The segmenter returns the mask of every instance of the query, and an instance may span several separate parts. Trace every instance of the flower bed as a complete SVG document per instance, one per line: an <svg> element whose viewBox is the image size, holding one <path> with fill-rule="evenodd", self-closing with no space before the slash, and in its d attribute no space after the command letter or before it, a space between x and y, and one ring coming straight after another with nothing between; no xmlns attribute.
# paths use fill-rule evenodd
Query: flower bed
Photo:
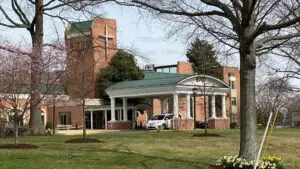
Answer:
<svg viewBox="0 0 300 169"><path fill-rule="evenodd" d="M237 156L225 156L219 159L218 160L216 166L220 167L223 169L253 169L255 161L254 160L250 161L246 160L247 159L240 158ZM284 169L281 158L276 157L272 156L268 156L270 157L266 157L259 161L259 163L257 169Z"/></svg>

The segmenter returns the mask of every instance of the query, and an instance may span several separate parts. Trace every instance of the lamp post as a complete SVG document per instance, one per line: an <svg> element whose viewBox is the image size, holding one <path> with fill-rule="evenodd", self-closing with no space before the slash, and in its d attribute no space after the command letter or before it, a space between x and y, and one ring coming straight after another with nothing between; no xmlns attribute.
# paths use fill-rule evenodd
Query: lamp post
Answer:
<svg viewBox="0 0 300 169"><path fill-rule="evenodd" d="M204 64L204 81L203 85L204 93L204 117L205 121L204 122L205 136L207 135L207 123L206 125L207 121L207 117L206 104L206 64Z"/></svg>
<svg viewBox="0 0 300 169"><path fill-rule="evenodd" d="M52 109L53 113L53 122L52 120L53 124L52 123L53 136L55 133L55 110L56 104L55 106L57 95L55 92L53 95L53 111Z"/></svg>
<svg viewBox="0 0 300 169"><path fill-rule="evenodd" d="M192 89L193 93L193 98L194 96L193 103L194 106L193 107L194 111L193 109L194 113L194 130L196 130L196 96L197 88L194 88Z"/></svg>

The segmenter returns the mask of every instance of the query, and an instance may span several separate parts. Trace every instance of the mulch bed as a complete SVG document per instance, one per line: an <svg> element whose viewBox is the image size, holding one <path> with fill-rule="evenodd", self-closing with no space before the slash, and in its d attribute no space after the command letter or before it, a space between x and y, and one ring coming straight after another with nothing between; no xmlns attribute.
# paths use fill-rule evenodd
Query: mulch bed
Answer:
<svg viewBox="0 0 300 169"><path fill-rule="evenodd" d="M206 135L202 133L203 134L194 134L193 137L222 137L220 134L216 134L208 133Z"/></svg>
<svg viewBox="0 0 300 169"><path fill-rule="evenodd" d="M76 138L78 139L73 139L65 141L65 143L102 143L105 141L97 140L99 139L89 138Z"/></svg>
<svg viewBox="0 0 300 169"><path fill-rule="evenodd" d="M34 149L38 148L38 146L30 144L0 144L0 149Z"/></svg>

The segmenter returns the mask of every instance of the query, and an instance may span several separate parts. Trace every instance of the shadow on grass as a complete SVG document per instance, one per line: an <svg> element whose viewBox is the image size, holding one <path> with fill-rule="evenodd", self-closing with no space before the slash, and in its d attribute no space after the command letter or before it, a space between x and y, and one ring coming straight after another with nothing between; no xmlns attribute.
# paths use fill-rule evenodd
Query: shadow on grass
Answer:
<svg viewBox="0 0 300 169"><path fill-rule="evenodd" d="M65 143L101 143L105 142L94 138L75 138L77 139L73 139L65 141Z"/></svg>
<svg viewBox="0 0 300 169"><path fill-rule="evenodd" d="M219 134L208 133L206 134L202 133L200 134L195 134L191 137L225 137Z"/></svg>
<svg viewBox="0 0 300 169"><path fill-rule="evenodd" d="M30 144L0 144L0 149L34 149L38 148L38 146Z"/></svg>
<svg viewBox="0 0 300 169"><path fill-rule="evenodd" d="M206 167L212 164L210 163L201 161L201 163L199 162L192 161L186 160L182 158L169 158L162 156L148 155L130 151L130 149L122 144L119 144L120 148L110 149L101 148L101 151L120 154L123 156L111 162L111 164L115 164L119 163L119 164L123 162L124 161L126 162L131 159L137 156L143 160L136 159L142 166L143 168L148 169L152 169L154 166L150 164L146 164L148 163L155 162L155 164L159 163L163 163L162 162L158 162L156 161L162 160L168 162L173 165L175 166L170 168L174 168L176 166L176 169L178 165L182 165L189 168L196 168L203 169L203 167ZM169 167L163 166L161 167L163 168L167 168ZM120 151L120 149L126 150L124 151Z"/></svg>

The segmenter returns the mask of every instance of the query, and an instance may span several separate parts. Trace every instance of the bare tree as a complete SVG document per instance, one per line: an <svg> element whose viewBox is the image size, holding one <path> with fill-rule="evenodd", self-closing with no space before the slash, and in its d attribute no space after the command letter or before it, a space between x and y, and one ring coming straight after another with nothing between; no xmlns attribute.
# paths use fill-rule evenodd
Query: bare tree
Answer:
<svg viewBox="0 0 300 169"><path fill-rule="evenodd" d="M90 98L93 97L96 88L94 72L94 68L96 63L92 57L93 57L92 53L93 49L94 49L92 45L88 40L84 42L80 43L80 45L67 49L68 53L67 69L65 83L66 87L71 91L67 91L69 95L75 99L82 108L82 120L83 134L83 138L86 138L86 134L85 111L85 104L86 98Z"/></svg>
<svg viewBox="0 0 300 169"><path fill-rule="evenodd" d="M29 96L32 91L31 84L31 79L28 75L31 70L31 64L30 53L28 53L23 49L19 47L14 47L11 45L5 45L7 49L1 50L0 55L0 100L1 98L0 107L3 115L7 117L9 121L13 123L15 135L15 144L18 144L18 130L19 126L25 124L22 122L29 122L29 112L30 108L35 107L43 102L47 102L47 94L51 93L57 87L55 83L60 76L60 74L53 75L51 71L54 65L59 66L58 62L60 59L56 58L60 56L58 52L53 52L55 51L51 46L51 49L47 50L43 53L43 62L41 66L41 71L39 76L44 78L41 81L41 87L33 90L35 90L42 94L39 100L34 100Z"/></svg>
<svg viewBox="0 0 300 169"><path fill-rule="evenodd" d="M35 0L37 1L29 0L20 1L16 0L10 0L10 3L6 3L9 1L0 1L0 14L4 16L0 21L0 26L16 29L23 29L28 31L30 35L31 39L32 50L30 51L31 67L30 76L31 74L31 89L32 93L30 93L32 101L36 106L30 108L30 117L31 129L33 134L37 134L43 132L43 128L40 124L41 109L41 105L39 103L40 97L40 93L38 90L34 90L41 86L40 76L42 61L43 44L44 26L44 16L66 20L66 17L62 14L70 13L89 14L93 14L93 8L104 2L108 1L110 0L58 0L60 1L52 0Z"/></svg>
<svg viewBox="0 0 300 169"><path fill-rule="evenodd" d="M130 6L135 6L149 11L153 14L167 20L163 21L170 23L173 32L177 33L187 31L190 36L198 36L199 38L206 39L210 37L212 41L220 42L226 45L228 49L237 51L239 54L241 73L241 124L240 149L239 156L249 159L254 159L257 149L256 144L257 140L256 133L256 121L257 117L255 111L255 78L257 62L257 57L279 48L283 45L298 38L300 34L297 28L299 24L300 18L299 10L300 6L300 2L292 0L283 1L279 0L270 1L264 0L227 0L223 1L215 0L202 0L198 1L182 0L172 1L174 0L131 0L117 1L117 3Z"/></svg>
<svg viewBox="0 0 300 169"><path fill-rule="evenodd" d="M258 123L259 123L265 126L267 122L269 115L270 112L275 112L278 107L283 105L287 106L288 104L287 99L288 101L288 97L291 93L292 88L288 81L284 78L276 77L270 77L267 81L257 86L256 105L258 117Z"/></svg>

